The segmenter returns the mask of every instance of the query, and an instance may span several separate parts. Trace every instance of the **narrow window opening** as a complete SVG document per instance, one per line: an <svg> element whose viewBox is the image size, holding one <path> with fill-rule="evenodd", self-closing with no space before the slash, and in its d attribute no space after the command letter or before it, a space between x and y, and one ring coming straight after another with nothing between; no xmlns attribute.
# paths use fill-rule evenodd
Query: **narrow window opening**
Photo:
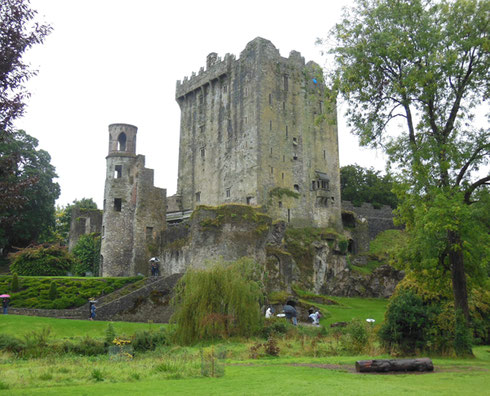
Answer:
<svg viewBox="0 0 490 396"><path fill-rule="evenodd" d="M122 165L115 165L115 167L114 178L118 179L122 177Z"/></svg>
<svg viewBox="0 0 490 396"><path fill-rule="evenodd" d="M286 138L288 138L288 127L286 124Z"/></svg>
<svg viewBox="0 0 490 396"><path fill-rule="evenodd" d="M201 148L200 151L201 158L204 159L205 157L205 148Z"/></svg>
<svg viewBox="0 0 490 396"><path fill-rule="evenodd" d="M286 105L284 101L283 103L283 109L285 112L286 109Z"/></svg>
<svg viewBox="0 0 490 396"><path fill-rule="evenodd" d="M284 173L282 173L282 180L284 180Z"/></svg>
<svg viewBox="0 0 490 396"><path fill-rule="evenodd" d="M228 199L231 195L231 188L227 188L226 191L226 196Z"/></svg>
<svg viewBox="0 0 490 396"><path fill-rule="evenodd" d="M325 161L326 158L326 150L323 150L323 157Z"/></svg>
<svg viewBox="0 0 490 396"><path fill-rule="evenodd" d="M290 223L291 217L291 212L289 208L288 210L288 223Z"/></svg>
<svg viewBox="0 0 490 396"><path fill-rule="evenodd" d="M269 169L271 170L271 174L273 174L273 172L274 168L272 167Z"/></svg>
<svg viewBox="0 0 490 396"><path fill-rule="evenodd" d="M288 91L288 76L286 75L284 75L284 90L287 91Z"/></svg>
<svg viewBox="0 0 490 396"><path fill-rule="evenodd" d="M102 226L102 237L106 236L105 235L105 226Z"/></svg>
<svg viewBox="0 0 490 396"><path fill-rule="evenodd" d="M119 134L118 139L118 151L126 151L126 140L127 142L126 134L123 132Z"/></svg>
<svg viewBox="0 0 490 396"><path fill-rule="evenodd" d="M195 194L196 202L200 202L201 197L201 193L200 192L196 192Z"/></svg>
<svg viewBox="0 0 490 396"><path fill-rule="evenodd" d="M153 240L153 227L146 227L146 240L147 242Z"/></svg>
<svg viewBox="0 0 490 396"><path fill-rule="evenodd" d="M270 122L270 131L272 131L272 119Z"/></svg>
<svg viewBox="0 0 490 396"><path fill-rule="evenodd" d="M251 205L253 197L251 196L247 197L246 196L246 201L247 205Z"/></svg>
<svg viewBox="0 0 490 396"><path fill-rule="evenodd" d="M270 155L274 154L273 153L273 149L271 147L270 149Z"/></svg>
<svg viewBox="0 0 490 396"><path fill-rule="evenodd" d="M120 198L115 198L114 201L114 210L118 212L121 212L122 208L122 199Z"/></svg>
<svg viewBox="0 0 490 396"><path fill-rule="evenodd" d="M294 185L294 190L298 192L300 191L299 185L297 184Z"/></svg>
<svg viewBox="0 0 490 396"><path fill-rule="evenodd" d="M279 201L278 203L278 207L281 208L282 208L283 204L282 205L282 201Z"/></svg>
<svg viewBox="0 0 490 396"><path fill-rule="evenodd" d="M297 154L293 154L293 160L298 160L298 158Z"/></svg>
<svg viewBox="0 0 490 396"><path fill-rule="evenodd" d="M293 137L293 145L297 145L298 141L297 143L297 138L295 137Z"/></svg>
<svg viewBox="0 0 490 396"><path fill-rule="evenodd" d="M283 155L283 162L285 162L285 155Z"/></svg>
<svg viewBox="0 0 490 396"><path fill-rule="evenodd" d="M272 105L272 94L269 94L269 105Z"/></svg>
<svg viewBox="0 0 490 396"><path fill-rule="evenodd" d="M244 90L244 97L248 97L248 87L245 87Z"/></svg>

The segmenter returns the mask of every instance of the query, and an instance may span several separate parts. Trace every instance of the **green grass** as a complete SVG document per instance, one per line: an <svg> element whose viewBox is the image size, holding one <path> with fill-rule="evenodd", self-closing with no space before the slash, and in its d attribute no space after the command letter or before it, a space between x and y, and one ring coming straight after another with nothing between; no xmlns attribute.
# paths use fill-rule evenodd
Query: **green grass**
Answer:
<svg viewBox="0 0 490 396"><path fill-rule="evenodd" d="M387 299L373 298L335 297L328 297L331 299L339 303L339 305L326 305L316 304L325 313L329 313L321 321L322 325L329 327L331 323L338 322L350 322L353 318L364 320L370 318L375 319L377 325L384 320L384 315L388 301Z"/></svg>
<svg viewBox="0 0 490 396"><path fill-rule="evenodd" d="M21 388L12 388L3 390L2 395L120 395L135 394L140 395L163 394L230 395L302 395L306 394L359 395L391 395L401 393L423 395L455 395L488 394L488 373L490 362L479 359L478 355L488 353L489 347L479 347L476 352L477 358L457 360L449 359L438 359L434 361L436 372L426 374L409 374L387 375L359 374L351 371L355 361L365 357L291 358L282 358L258 360L234 361L227 362L224 376L220 378L184 377L174 372L169 361L155 356L150 359L135 360L122 363L80 358L76 361L78 369L66 361L41 361L37 362L19 361L12 370L5 362L0 362L6 385L11 375L22 375L23 384ZM336 369L325 369L314 365L345 365ZM36 385L30 386L30 380ZM196 369L189 366L188 370ZM150 360L157 360L154 364Z"/></svg>
<svg viewBox="0 0 490 396"><path fill-rule="evenodd" d="M50 337L55 338L63 338L80 337L88 335L93 338L104 337L106 328L110 322L105 321L71 320L42 317L15 315L0 315L0 333L10 334L16 336L21 336L34 331L38 331L46 327L51 329ZM127 322L112 322L115 330L117 334L124 334L128 335L132 334L138 330L147 330L151 328L156 330L164 325L160 324L137 323Z"/></svg>

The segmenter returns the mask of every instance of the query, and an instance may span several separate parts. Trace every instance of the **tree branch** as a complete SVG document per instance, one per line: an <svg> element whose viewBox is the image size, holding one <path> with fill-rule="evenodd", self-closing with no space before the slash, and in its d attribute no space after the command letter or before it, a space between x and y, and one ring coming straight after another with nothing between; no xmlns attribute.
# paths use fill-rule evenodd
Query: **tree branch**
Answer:
<svg viewBox="0 0 490 396"><path fill-rule="evenodd" d="M457 177L455 182L455 186L458 186L463 178L467 170L471 164L478 156L481 151L485 149L485 146L479 146L475 151L469 159L464 165L461 169Z"/></svg>
<svg viewBox="0 0 490 396"><path fill-rule="evenodd" d="M490 181L490 175L483 178L481 179L469 186L464 196L464 202L467 204L471 204L470 199L471 195L475 189L482 185L488 184L489 183L486 183Z"/></svg>

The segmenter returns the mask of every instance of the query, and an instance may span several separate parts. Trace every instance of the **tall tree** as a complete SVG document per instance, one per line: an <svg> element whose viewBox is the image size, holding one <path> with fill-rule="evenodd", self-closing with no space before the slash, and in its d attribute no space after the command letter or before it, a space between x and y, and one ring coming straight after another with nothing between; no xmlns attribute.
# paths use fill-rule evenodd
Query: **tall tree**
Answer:
<svg viewBox="0 0 490 396"><path fill-rule="evenodd" d="M383 205L388 205L394 208L398 205L396 195L392 191L394 184L393 180L390 174L381 176L379 171L377 171L372 168L367 169L357 165L348 165L340 168L340 179L342 200L351 201L355 206L359 206L365 202L373 204L374 208Z"/></svg>
<svg viewBox="0 0 490 396"><path fill-rule="evenodd" d="M8 138L0 141L0 156L12 158L11 171L4 173L0 171L0 181L5 185L21 184L25 186L21 196L23 203L22 208L11 206L0 200L0 216L3 220L0 226L0 249L11 246L24 247L33 242L38 241L43 234L49 233L55 224L55 200L59 197L60 189L58 184L52 180L57 177L54 167L50 163L51 158L46 151L37 149L38 140L21 131L16 131L9 134ZM25 182L35 179L35 183Z"/></svg>
<svg viewBox="0 0 490 396"><path fill-rule="evenodd" d="M362 145L384 147L402 182L399 193L403 200L398 210L398 214L412 236L412 242L425 250L418 250L418 265L446 267L451 273L455 307L469 319L466 272L482 254L473 243L477 238L474 231L468 229L467 224L481 223L477 217L483 204L488 212L488 201L479 201L482 189L487 189L490 177L477 172L487 163L490 146L488 128L478 128L474 122L475 112L489 94L489 24L490 2L485 0L434 1L430 0L357 0L354 7L346 11L345 18L331 32L337 43L331 51L335 56L335 87L349 103L347 116L354 133L358 135Z"/></svg>
<svg viewBox="0 0 490 396"><path fill-rule="evenodd" d="M0 141L2 145L12 144L13 121L24 113L26 101L30 93L25 88L26 81L36 74L22 59L25 52L34 45L42 43L51 30L49 25L35 22L36 12L30 8L29 0L1 0L0 5ZM9 155L4 150L0 155L0 227L11 226L14 220L12 211L9 217L1 216L8 208L18 210L27 203L25 191L33 186L38 181L35 177L18 180L13 177L17 171L17 167L21 153L9 150Z"/></svg>

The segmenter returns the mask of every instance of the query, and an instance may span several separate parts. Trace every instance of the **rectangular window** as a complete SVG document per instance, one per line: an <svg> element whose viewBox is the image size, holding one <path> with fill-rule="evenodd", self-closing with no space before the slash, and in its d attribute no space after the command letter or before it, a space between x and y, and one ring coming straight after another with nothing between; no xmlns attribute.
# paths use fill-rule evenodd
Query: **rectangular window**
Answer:
<svg viewBox="0 0 490 396"><path fill-rule="evenodd" d="M226 191L226 196L228 199L231 195L231 188L227 188Z"/></svg>
<svg viewBox="0 0 490 396"><path fill-rule="evenodd" d="M120 198L115 198L114 201L114 210L118 212L121 212L122 208L122 199Z"/></svg>
<svg viewBox="0 0 490 396"><path fill-rule="evenodd" d="M201 194L200 192L196 192L195 194L196 202L200 202Z"/></svg>
<svg viewBox="0 0 490 396"><path fill-rule="evenodd" d="M272 105L272 94L269 94L269 105Z"/></svg>
<svg viewBox="0 0 490 396"><path fill-rule="evenodd" d="M283 103L283 109L285 112L286 109L286 105L284 101Z"/></svg>
<svg viewBox="0 0 490 396"><path fill-rule="evenodd" d="M284 180L284 173L282 173L282 180Z"/></svg>
<svg viewBox="0 0 490 396"><path fill-rule="evenodd" d="M288 91L288 76L286 75L284 75L284 90L287 91Z"/></svg>
<svg viewBox="0 0 490 396"><path fill-rule="evenodd" d="M253 197L249 196L250 197L246 197L246 201L247 205L250 205L252 202Z"/></svg>
<svg viewBox="0 0 490 396"><path fill-rule="evenodd" d="M273 153L273 149L271 147L270 149L270 155L274 154Z"/></svg>
<svg viewBox="0 0 490 396"><path fill-rule="evenodd" d="M146 227L146 240L147 242L153 240L153 227Z"/></svg>
<svg viewBox="0 0 490 396"><path fill-rule="evenodd" d="M285 155L283 155L283 162L285 162Z"/></svg>
<svg viewBox="0 0 490 396"><path fill-rule="evenodd" d="M288 210L288 223L290 223L291 217L291 212L289 208Z"/></svg>
<svg viewBox="0 0 490 396"><path fill-rule="evenodd" d="M115 169L114 178L118 179L122 177L122 165L115 165Z"/></svg>
<svg viewBox="0 0 490 396"><path fill-rule="evenodd" d="M297 145L298 143L297 138L295 137L293 137L293 145Z"/></svg>
<svg viewBox="0 0 490 396"><path fill-rule="evenodd" d="M298 160L298 157L296 153L294 154L293 155L293 160Z"/></svg>
<svg viewBox="0 0 490 396"><path fill-rule="evenodd" d="M326 158L326 150L323 150L323 157L325 161Z"/></svg>
<svg viewBox="0 0 490 396"><path fill-rule="evenodd" d="M286 124L286 138L288 138L288 127Z"/></svg>
<svg viewBox="0 0 490 396"><path fill-rule="evenodd" d="M272 119L270 122L270 128L269 128L271 132L272 130Z"/></svg>

